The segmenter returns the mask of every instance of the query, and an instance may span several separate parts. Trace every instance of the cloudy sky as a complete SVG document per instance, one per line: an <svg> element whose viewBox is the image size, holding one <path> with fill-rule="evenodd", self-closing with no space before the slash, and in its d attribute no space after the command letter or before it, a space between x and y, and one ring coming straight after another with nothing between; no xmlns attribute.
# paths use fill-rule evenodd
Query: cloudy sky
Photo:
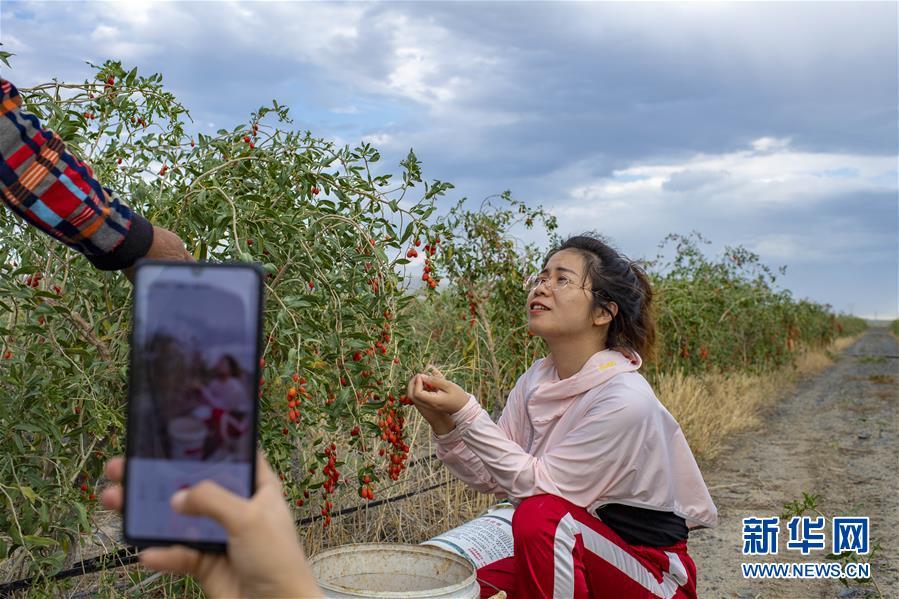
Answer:
<svg viewBox="0 0 899 599"><path fill-rule="evenodd" d="M5 75L22 87L53 78L81 80L91 74L85 62L115 58L148 72L162 72L168 85L190 109L198 129L231 128L273 97L290 106L298 128L342 142L372 141L393 165L413 146L427 176L456 184L447 206L463 195L476 201L509 188L516 198L553 209L565 234L598 229L633 258L654 257L665 234L698 231L713 242L711 252L739 243L760 254L765 264L789 267L782 283L796 294L865 316L897 317L897 190L897 3L612 3L472 2L322 3L290 2L5 2L0 3L0 42L17 55Z"/></svg>

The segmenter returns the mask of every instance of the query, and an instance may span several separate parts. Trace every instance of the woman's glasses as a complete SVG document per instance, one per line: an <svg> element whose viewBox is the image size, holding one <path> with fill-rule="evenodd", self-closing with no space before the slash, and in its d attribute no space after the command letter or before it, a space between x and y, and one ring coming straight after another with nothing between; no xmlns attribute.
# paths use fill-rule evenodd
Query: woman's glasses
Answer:
<svg viewBox="0 0 899 599"><path fill-rule="evenodd" d="M554 292L559 292L569 287L582 289L586 289L592 293L596 293L592 289L575 284L571 278L565 275L560 275L554 279L553 278L542 274L531 275L524 280L524 289L529 293L544 283L548 288Z"/></svg>

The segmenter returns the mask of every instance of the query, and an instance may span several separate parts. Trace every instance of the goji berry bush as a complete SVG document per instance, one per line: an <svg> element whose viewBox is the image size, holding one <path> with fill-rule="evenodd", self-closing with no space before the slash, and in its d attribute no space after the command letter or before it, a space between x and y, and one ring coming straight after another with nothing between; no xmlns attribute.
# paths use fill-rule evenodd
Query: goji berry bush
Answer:
<svg viewBox="0 0 899 599"><path fill-rule="evenodd" d="M431 359L497 414L517 377L546 349L527 333L523 279L537 268L556 235L557 224L549 212L514 200L507 191L472 209L463 201L438 214L436 202L453 186L424 178L418 158L410 151L395 173L383 166L377 149L368 144L342 147L292 128L288 108L275 102L250 114L246 122L212 135L189 135L189 113L163 85L161 75L144 76L112 61L97 66L94 79L79 83L50 82L23 91L28 108L92 165L98 179L156 224L177 231L197 259L257 261L266 269L266 308L260 403L260 442L284 482L285 494L301 516L315 515L325 526L342 503L370 501L404 473L413 442L405 429L410 409L403 393L410 375ZM61 568L93 525L103 461L123 451L131 288L120 274L95 272L83 258L24 226L7 211L0 211L0 394L0 560L17 555L27 572L49 574ZM791 299L753 254L737 247L718 260L706 258L696 237L672 237L674 257L649 264L655 285L661 344L652 369L772 369L789 363L800 347L826 344L835 334L856 332L860 321L837 319L826 306ZM523 243L516 237L529 229L547 241L545 246Z"/></svg>
<svg viewBox="0 0 899 599"><path fill-rule="evenodd" d="M660 333L660 351L654 369L664 371L678 369L691 373L711 370L760 372L773 370L792 363L800 349L825 346L839 335L857 334L867 326L859 318L837 317L828 305L793 298L790 291L777 287L777 278L785 273L785 268L775 271L763 264L758 255L742 247L728 247L718 259L709 258L701 249L709 243L698 232L687 236L669 235L660 246L665 252L650 263L658 306L657 320Z"/></svg>
<svg viewBox="0 0 899 599"><path fill-rule="evenodd" d="M660 245L661 254L643 263L653 284L658 339L656 355L645 357L645 373L652 379L657 373L678 370L688 375L709 372L764 372L791 365L802 350L826 346L837 336L858 334L868 326L861 318L834 314L830 306L793 298L790 291L777 286L778 273L762 263L759 256L741 247L727 247L720 257L709 257L702 246L709 244L698 232L686 236L671 234ZM496 204L488 204L473 212L458 206L440 220L450 234L450 245L440 261L450 285L431 306L431 315L418 326L420 342L440 352L443 362L457 365L457 380L497 414L518 376L546 351L543 343L527 334L526 295L521 284L527 274L537 272L547 249L558 242L555 220L541 209L531 209L503 194ZM514 233L539 224L546 231L547 247L540 248L517 241Z"/></svg>
<svg viewBox="0 0 899 599"><path fill-rule="evenodd" d="M153 222L178 232L197 259L257 261L266 268L266 307L261 395L261 443L284 482L286 496L305 511L319 513L327 525L338 487L370 500L383 480L396 479L404 469L410 447L404 431L404 393L411 364L404 363L404 332L414 299L407 289L419 283L407 272L417 247L427 247L429 258L440 254L441 226L430 222L436 199L452 186L439 181L425 182L417 157L410 151L396 175L381 167L379 152L369 145L338 147L307 132L291 131L288 109L275 103L251 114L247 122L214 135L187 135L187 110L163 88L160 75L144 77L110 61L97 68L96 79L78 84L50 83L23 91L28 108L92 165L97 177ZM6 508L0 514L0 559L23 547L32 571L51 571L62 565L71 548L90 528L103 460L122 451L130 320L130 287L121 275L93 271L85 260L46 237L25 228L7 211L1 212L2 373L0 389L7 400L0 407L0 488ZM426 290L438 286L437 269L428 268Z"/></svg>

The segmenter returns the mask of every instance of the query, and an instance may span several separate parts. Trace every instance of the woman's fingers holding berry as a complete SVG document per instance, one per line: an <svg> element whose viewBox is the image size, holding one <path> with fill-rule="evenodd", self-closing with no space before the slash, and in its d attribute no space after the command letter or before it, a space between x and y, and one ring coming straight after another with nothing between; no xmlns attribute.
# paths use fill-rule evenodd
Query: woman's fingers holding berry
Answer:
<svg viewBox="0 0 899 599"><path fill-rule="evenodd" d="M416 382L419 376L416 374L410 380L407 387L407 396L414 401L415 399L416 386Z"/></svg>
<svg viewBox="0 0 899 599"><path fill-rule="evenodd" d="M432 376L439 378L445 379L446 378L440 370L436 366L432 364L427 364L426 370L430 372Z"/></svg>
<svg viewBox="0 0 899 599"><path fill-rule="evenodd" d="M425 375L421 375L423 387L426 392L443 391L447 391L452 387L453 383L442 376L437 376Z"/></svg>
<svg viewBox="0 0 899 599"><path fill-rule="evenodd" d="M413 392L409 396L415 406L420 409L429 409L431 410L439 408L439 393L433 388L426 384L426 375L417 375L415 381Z"/></svg>

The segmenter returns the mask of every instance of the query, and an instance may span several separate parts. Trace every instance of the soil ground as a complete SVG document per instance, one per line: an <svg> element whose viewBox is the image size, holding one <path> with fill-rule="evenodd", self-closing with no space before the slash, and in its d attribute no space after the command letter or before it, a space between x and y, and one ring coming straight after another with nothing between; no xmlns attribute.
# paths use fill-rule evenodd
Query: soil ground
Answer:
<svg viewBox="0 0 899 599"><path fill-rule="evenodd" d="M698 566L699 597L750 599L761 598L839 598L875 596L871 585L843 584L836 580L763 580L743 578L740 565L744 562L823 562L830 548L830 520L832 516L870 516L871 543L879 542L882 548L872 559L872 573L883 597L899 597L899 385L899 342L884 328L871 328L854 344L844 350L824 372L799 382L792 392L768 414L762 427L733 437L716 461L702 470L719 511L718 527L691 532L690 551ZM817 508L827 517L827 549L804 556L798 551L784 550L787 539L786 523L782 520L778 556L742 556L742 517L781 516L784 504L802 498L803 492L820 495Z"/></svg>

